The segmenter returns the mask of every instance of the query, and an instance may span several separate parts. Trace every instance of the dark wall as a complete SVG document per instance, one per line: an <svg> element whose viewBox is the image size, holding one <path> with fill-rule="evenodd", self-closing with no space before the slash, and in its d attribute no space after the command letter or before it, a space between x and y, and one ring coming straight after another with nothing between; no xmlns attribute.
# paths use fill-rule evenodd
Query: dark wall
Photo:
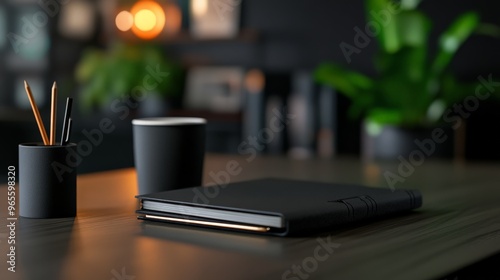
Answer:
<svg viewBox="0 0 500 280"><path fill-rule="evenodd" d="M313 1L301 0L275 0L271 1L261 0L244 1L243 27L257 29L264 38L265 57L261 59L263 65L272 68L282 68L313 67L322 62L327 61L348 64L339 46L341 42L353 44L355 34L354 27L365 28L365 18L364 1L358 0L317 0ZM437 36L442 33L457 16L466 11L473 10L479 12L484 22L500 25L500 18L498 14L500 7L500 1L484 0L480 1L450 0L432 1L428 0L422 2L420 8L429 15L434 24L431 36L431 46L436 46ZM452 66L459 75L469 77L474 77L479 74L490 71L499 72L500 66L500 57L496 53L500 46L500 39L483 36L473 36L457 54ZM359 54L352 55L350 66L355 69L372 73L371 58L377 47L377 43L373 41Z"/></svg>

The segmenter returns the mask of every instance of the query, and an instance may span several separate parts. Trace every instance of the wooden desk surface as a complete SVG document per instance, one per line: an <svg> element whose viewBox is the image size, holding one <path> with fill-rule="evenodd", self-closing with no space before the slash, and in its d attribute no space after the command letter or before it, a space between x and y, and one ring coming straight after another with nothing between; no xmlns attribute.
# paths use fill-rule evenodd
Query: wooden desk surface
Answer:
<svg viewBox="0 0 500 280"><path fill-rule="evenodd" d="M424 196L424 207L411 214L336 230L319 236L325 242L335 243L338 248L321 252L321 259L314 253L321 244L315 235L309 238L291 238L265 237L137 221L135 213L136 173L131 169L83 175L78 178L78 216L74 219L35 220L19 218L16 227L16 273L7 272L6 259L7 250L6 189L4 184L0 189L0 231L1 279L117 279L295 279L431 279L446 275L463 267L500 252L500 164L475 164L455 165L448 162L428 162L416 168L414 173L395 188L419 188ZM364 165L354 159L297 161L271 157L259 157L250 162L239 156L209 155L206 161L204 183L212 182L209 172L224 170L228 161L237 160L242 168L241 174L230 179L236 181L271 176L334 182L359 183L387 187L383 174L385 170L397 171L397 164L384 166Z"/></svg>

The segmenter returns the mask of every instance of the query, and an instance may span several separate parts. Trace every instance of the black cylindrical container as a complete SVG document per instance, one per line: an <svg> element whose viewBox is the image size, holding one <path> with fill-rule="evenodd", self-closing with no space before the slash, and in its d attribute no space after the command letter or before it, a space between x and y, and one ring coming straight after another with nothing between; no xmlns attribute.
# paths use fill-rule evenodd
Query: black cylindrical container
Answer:
<svg viewBox="0 0 500 280"><path fill-rule="evenodd" d="M195 186L200 186L202 179L203 164L205 149L205 128L206 120L199 118L155 118L139 119L133 120L134 154L135 165L137 172L139 189L138 194L144 194Z"/></svg>
<svg viewBox="0 0 500 280"><path fill-rule="evenodd" d="M45 146L42 144L32 143L34 144L19 144L19 215L23 217L32 218L51 218L74 217L76 214L76 187L77 167L72 159L77 154L76 149L77 145L73 143L63 146Z"/></svg>

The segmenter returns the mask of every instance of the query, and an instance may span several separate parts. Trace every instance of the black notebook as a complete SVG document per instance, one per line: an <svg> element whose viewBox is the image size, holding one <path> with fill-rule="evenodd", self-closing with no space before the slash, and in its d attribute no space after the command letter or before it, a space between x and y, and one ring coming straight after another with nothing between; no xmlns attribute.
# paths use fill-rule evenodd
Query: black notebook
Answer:
<svg viewBox="0 0 500 280"><path fill-rule="evenodd" d="M137 196L141 207L136 211L140 219L230 230L242 231L284 236L289 235L300 235L329 230L346 224L371 218L410 210L420 207L422 203L422 198L420 192L416 190L394 190L342 184L337 184L279 179L263 179L233 183L223 186L199 187L175 190Z"/></svg>

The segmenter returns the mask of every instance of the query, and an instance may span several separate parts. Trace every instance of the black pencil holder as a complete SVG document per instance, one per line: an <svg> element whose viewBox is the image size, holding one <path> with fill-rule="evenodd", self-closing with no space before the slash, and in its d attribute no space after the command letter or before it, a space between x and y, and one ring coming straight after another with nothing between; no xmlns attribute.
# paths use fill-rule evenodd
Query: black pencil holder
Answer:
<svg viewBox="0 0 500 280"><path fill-rule="evenodd" d="M74 158L77 154L76 149L77 145L73 143L62 146L45 146L42 144L35 143L31 144L19 144L19 215L23 217L32 218L51 218L76 217L76 184L77 172Z"/></svg>

